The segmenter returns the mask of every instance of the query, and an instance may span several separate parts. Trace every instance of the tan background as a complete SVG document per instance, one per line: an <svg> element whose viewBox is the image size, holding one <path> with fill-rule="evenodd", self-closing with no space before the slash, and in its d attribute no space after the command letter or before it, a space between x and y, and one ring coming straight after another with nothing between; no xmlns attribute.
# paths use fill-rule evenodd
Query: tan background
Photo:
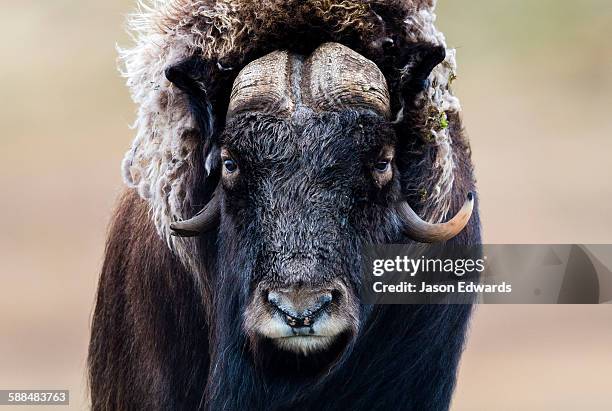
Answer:
<svg viewBox="0 0 612 411"><path fill-rule="evenodd" d="M115 199L122 186L118 165L131 140L134 108L116 68L114 45L130 42L123 30L124 15L134 7L133 0L81 1L77 0L1 2L0 23L0 301L0 388L70 388L72 409L87 408L84 372L89 323L107 223ZM498 0L439 1L439 26L446 31L449 44L458 48L460 71L456 89L464 107L465 124L471 137L479 183L485 239L494 243L612 243L612 122L612 3L608 0ZM452 410L612 410L612 309L608 306L574 307L484 306L477 308Z"/></svg>

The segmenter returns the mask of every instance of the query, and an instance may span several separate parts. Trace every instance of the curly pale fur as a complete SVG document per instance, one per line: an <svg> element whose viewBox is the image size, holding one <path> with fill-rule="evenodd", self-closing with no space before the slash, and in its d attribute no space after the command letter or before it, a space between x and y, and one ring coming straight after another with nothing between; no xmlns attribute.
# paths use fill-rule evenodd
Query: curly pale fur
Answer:
<svg viewBox="0 0 612 411"><path fill-rule="evenodd" d="M267 38L288 22L292 25L307 25L314 21L322 22L341 38L344 33L356 34L366 43L385 22L375 11L375 5L390 4L403 14L404 37L415 42L422 41L446 46L444 36L435 27L435 0L374 1L318 0L265 0L255 1L233 0L150 0L140 3L139 10L129 18L129 29L136 44L131 48L119 50L125 76L133 99L138 106L138 115L135 123L136 135L131 148L126 154L122 166L124 180L128 186L137 188L138 192L150 205L151 215L159 234L187 265L195 268L196 261L191 261L188 242L170 236L169 224L174 220L188 218L191 211L186 209L187 171L192 163L199 138L196 123L189 110L186 97L169 83L164 75L164 69L171 64L198 53L208 59L220 61L249 55L258 39ZM430 78L431 84L424 97L432 115L431 133L432 141L438 147L434 173L436 179L434 191L424 206L424 216L431 221L441 221L450 209L454 166L451 136L448 127L441 127L438 120L442 115L460 111L459 101L449 90L456 68L454 50L447 50L446 61L435 69Z"/></svg>

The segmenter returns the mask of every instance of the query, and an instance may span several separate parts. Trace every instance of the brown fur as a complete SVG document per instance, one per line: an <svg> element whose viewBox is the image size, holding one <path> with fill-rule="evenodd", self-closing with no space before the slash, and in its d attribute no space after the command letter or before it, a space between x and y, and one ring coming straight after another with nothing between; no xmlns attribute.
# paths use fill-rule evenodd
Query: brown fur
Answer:
<svg viewBox="0 0 612 411"><path fill-rule="evenodd" d="M204 320L203 303L192 276L188 274L159 237L151 220L147 204L134 190L127 190L120 199L109 234L104 263L98 289L96 308L93 318L89 364L92 408L108 410L129 405L131 409L148 409L171 408L176 405L167 397L168 404L150 404L151 398L158 398L162 388L158 385L178 382L175 392L187 392L186 396L199 396L206 382L208 359L197 356L185 346L175 345L175 341L192 341L198 338L203 345L207 345L207 328ZM135 372L129 366L133 364L138 364L138 378L142 380L137 385L133 380ZM198 369L195 375L185 375L181 378L184 369ZM167 353L173 353L168 362Z"/></svg>
<svg viewBox="0 0 612 411"><path fill-rule="evenodd" d="M387 29L396 33L401 31L402 17L414 15L420 10L433 7L433 0L365 0L358 1L336 0L275 0L253 1L249 0L227 1L207 1L195 3L191 0L178 0L171 3L158 23L160 30L169 33L199 33L206 34L194 43L205 58L222 59L237 56L247 57L255 49L266 43L277 44L279 40L286 38L287 31L292 32L301 30L310 31L322 28L338 39L356 38L358 44L368 44L384 32L386 26L380 24L380 13L391 12L400 19Z"/></svg>

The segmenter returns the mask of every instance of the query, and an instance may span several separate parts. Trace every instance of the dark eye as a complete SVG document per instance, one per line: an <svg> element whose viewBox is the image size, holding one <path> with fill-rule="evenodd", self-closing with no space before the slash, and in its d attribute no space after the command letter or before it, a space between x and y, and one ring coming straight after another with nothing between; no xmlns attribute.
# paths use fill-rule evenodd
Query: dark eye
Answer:
<svg viewBox="0 0 612 411"><path fill-rule="evenodd" d="M390 167L390 161L384 160L385 161L380 161L375 164L374 167L377 172L383 173L388 171Z"/></svg>
<svg viewBox="0 0 612 411"><path fill-rule="evenodd" d="M236 171L238 167L236 162L232 159L225 159L223 162L224 167L225 169L228 173L232 173Z"/></svg>

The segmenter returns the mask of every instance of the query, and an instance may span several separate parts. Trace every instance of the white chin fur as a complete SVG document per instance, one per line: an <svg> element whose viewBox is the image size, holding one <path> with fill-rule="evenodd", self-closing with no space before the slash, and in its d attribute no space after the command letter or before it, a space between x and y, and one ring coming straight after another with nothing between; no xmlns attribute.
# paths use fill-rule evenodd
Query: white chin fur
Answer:
<svg viewBox="0 0 612 411"><path fill-rule="evenodd" d="M330 346L336 337L328 336L293 336L289 337L273 338L274 343L280 348L286 350L307 355L311 353L324 350Z"/></svg>

